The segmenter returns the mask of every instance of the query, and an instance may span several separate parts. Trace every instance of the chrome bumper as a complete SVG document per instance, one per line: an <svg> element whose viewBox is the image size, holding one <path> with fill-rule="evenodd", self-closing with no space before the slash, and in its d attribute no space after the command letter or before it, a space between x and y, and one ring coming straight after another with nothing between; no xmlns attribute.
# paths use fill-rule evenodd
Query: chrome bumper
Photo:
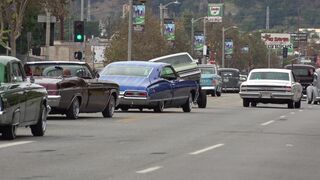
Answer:
<svg viewBox="0 0 320 180"><path fill-rule="evenodd" d="M206 87L201 87L201 90L213 90L217 89L213 86L204 86Z"/></svg>
<svg viewBox="0 0 320 180"><path fill-rule="evenodd" d="M60 95L48 95L48 99L47 97L48 101L48 105L51 107L58 107L60 103L61 97Z"/></svg>
<svg viewBox="0 0 320 180"><path fill-rule="evenodd" d="M150 101L148 98L136 97L124 97L123 95L119 95L119 105L122 106L120 105L133 106L146 106L154 104L152 102L154 101Z"/></svg>
<svg viewBox="0 0 320 180"><path fill-rule="evenodd" d="M284 99L293 100L294 94L292 93L280 93L264 92L239 92L239 94L241 98L258 99Z"/></svg>

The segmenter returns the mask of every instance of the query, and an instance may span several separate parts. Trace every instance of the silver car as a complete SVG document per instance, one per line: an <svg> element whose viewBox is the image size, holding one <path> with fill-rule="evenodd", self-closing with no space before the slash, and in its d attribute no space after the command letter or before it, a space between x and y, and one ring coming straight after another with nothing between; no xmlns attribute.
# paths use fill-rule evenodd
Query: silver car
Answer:
<svg viewBox="0 0 320 180"><path fill-rule="evenodd" d="M297 82L294 75L291 70L283 69L269 69L255 69L251 71L248 77L247 81L243 82L241 85L239 94L243 101L243 106L247 108L250 104L254 107L259 103L287 104L289 108L301 108L302 88L301 84Z"/></svg>

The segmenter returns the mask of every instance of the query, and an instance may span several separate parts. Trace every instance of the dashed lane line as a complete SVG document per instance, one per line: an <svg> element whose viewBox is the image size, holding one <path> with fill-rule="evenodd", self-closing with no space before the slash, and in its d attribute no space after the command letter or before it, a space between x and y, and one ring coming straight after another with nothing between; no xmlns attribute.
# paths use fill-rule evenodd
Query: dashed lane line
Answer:
<svg viewBox="0 0 320 180"><path fill-rule="evenodd" d="M156 167L151 167L143 170L137 171L135 172L139 174L144 174L152 172L162 168L161 166L154 166Z"/></svg>
<svg viewBox="0 0 320 180"><path fill-rule="evenodd" d="M216 144L216 145L205 148L194 152L189 153L189 155L197 155L211 150L224 146L224 144Z"/></svg>
<svg viewBox="0 0 320 180"><path fill-rule="evenodd" d="M261 124L261 126L266 126L270 124L275 122L276 121L272 120Z"/></svg>
<svg viewBox="0 0 320 180"><path fill-rule="evenodd" d="M2 144L0 145L0 149L9 147L21 145L36 142L34 141L19 141L21 142L17 142Z"/></svg>

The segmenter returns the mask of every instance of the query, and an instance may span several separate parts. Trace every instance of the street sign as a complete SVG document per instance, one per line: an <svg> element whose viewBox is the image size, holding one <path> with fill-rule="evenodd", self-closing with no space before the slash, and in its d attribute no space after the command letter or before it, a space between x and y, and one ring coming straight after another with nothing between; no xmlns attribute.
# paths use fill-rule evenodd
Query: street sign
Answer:
<svg viewBox="0 0 320 180"><path fill-rule="evenodd" d="M207 18L207 22L222 22L222 17L207 17L206 20Z"/></svg>
<svg viewBox="0 0 320 180"><path fill-rule="evenodd" d="M290 36L291 36L291 40L294 42L300 42L298 41L303 42L307 42L307 33L291 33Z"/></svg>
<svg viewBox="0 0 320 180"><path fill-rule="evenodd" d="M45 15L38 15L37 19L37 23L38 22L44 23L47 22L47 18L46 20L47 16ZM50 22L52 23L56 23L56 17L54 16L50 16Z"/></svg>

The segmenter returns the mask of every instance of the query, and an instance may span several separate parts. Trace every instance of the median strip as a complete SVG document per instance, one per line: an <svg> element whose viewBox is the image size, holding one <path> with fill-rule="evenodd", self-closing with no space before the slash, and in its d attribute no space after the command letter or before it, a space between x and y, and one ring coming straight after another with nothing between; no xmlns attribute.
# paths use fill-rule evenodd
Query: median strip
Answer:
<svg viewBox="0 0 320 180"><path fill-rule="evenodd" d="M139 174L144 174L152 172L162 168L161 166L156 166L154 167L148 168L143 170L137 171L135 172Z"/></svg>
<svg viewBox="0 0 320 180"><path fill-rule="evenodd" d="M16 142L12 143L2 144L0 145L0 149L9 147L14 146L26 144L35 142L33 141L19 141L21 142Z"/></svg>
<svg viewBox="0 0 320 180"><path fill-rule="evenodd" d="M224 146L224 144L219 144L205 148L201 150L196 151L188 154L193 155L197 155L211 150Z"/></svg>

